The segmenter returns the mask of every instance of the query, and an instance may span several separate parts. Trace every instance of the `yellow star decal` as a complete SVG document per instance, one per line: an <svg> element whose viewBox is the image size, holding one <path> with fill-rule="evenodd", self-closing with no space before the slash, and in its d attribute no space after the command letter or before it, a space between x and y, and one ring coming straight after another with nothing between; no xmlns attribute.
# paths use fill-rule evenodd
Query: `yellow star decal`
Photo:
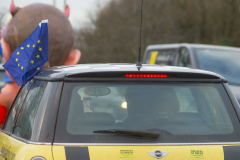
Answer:
<svg viewBox="0 0 240 160"><path fill-rule="evenodd" d="M16 63L18 60L18 58L16 58Z"/></svg>
<svg viewBox="0 0 240 160"><path fill-rule="evenodd" d="M25 47L21 47L22 51L24 48Z"/></svg>
<svg viewBox="0 0 240 160"><path fill-rule="evenodd" d="M28 43L27 47L29 48L30 46Z"/></svg>
<svg viewBox="0 0 240 160"><path fill-rule="evenodd" d="M40 58L40 56L38 55L35 57Z"/></svg>
<svg viewBox="0 0 240 160"><path fill-rule="evenodd" d="M35 48L35 44L34 43L32 47Z"/></svg>
<svg viewBox="0 0 240 160"><path fill-rule="evenodd" d="M18 64L18 68L20 65L21 64Z"/></svg>
<svg viewBox="0 0 240 160"><path fill-rule="evenodd" d="M32 65L34 62L34 60L31 60Z"/></svg>
<svg viewBox="0 0 240 160"><path fill-rule="evenodd" d="M17 52L17 56L18 55L21 53Z"/></svg>
<svg viewBox="0 0 240 160"><path fill-rule="evenodd" d="M23 66L21 68L23 71Z"/></svg>
<svg viewBox="0 0 240 160"><path fill-rule="evenodd" d="M38 66L37 70L41 69L39 68Z"/></svg>
<svg viewBox="0 0 240 160"><path fill-rule="evenodd" d="M39 47L39 51L42 51L42 49L43 48Z"/></svg>
<svg viewBox="0 0 240 160"><path fill-rule="evenodd" d="M36 42L41 43L41 41L39 40Z"/></svg>

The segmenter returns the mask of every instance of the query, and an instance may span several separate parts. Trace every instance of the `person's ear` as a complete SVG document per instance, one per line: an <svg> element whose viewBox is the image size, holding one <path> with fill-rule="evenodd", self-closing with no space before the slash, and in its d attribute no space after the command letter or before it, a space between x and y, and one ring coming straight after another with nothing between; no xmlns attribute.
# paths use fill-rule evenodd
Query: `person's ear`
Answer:
<svg viewBox="0 0 240 160"><path fill-rule="evenodd" d="M78 63L80 59L81 55L81 54L80 50L76 49L73 50L72 49L67 59L64 64L65 65L74 65Z"/></svg>
<svg viewBox="0 0 240 160"><path fill-rule="evenodd" d="M3 56L4 63L7 63L5 62L9 59L12 52L11 51L9 44L2 38L1 40L1 44Z"/></svg>

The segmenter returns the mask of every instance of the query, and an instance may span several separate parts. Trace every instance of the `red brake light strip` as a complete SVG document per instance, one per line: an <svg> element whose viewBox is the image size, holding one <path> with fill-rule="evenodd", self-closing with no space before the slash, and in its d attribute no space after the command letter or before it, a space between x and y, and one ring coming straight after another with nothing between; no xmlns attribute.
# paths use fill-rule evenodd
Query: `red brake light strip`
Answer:
<svg viewBox="0 0 240 160"><path fill-rule="evenodd" d="M165 74L125 74L125 77L132 78L167 78L167 75Z"/></svg>

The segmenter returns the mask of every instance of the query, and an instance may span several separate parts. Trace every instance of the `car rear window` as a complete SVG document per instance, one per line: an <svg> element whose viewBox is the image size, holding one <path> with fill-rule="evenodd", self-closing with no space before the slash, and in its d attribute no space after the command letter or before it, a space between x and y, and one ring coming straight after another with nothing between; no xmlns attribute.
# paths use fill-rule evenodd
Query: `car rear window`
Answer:
<svg viewBox="0 0 240 160"><path fill-rule="evenodd" d="M233 107L221 83L135 83L73 83L65 82L62 97L58 119L56 137L56 142L102 143L123 143L164 142L168 143L175 142L227 142L240 140L239 135L239 122ZM94 131L110 129L122 129L148 131L155 131L160 133L160 137L156 139L124 134L116 134L94 133Z"/></svg>
<svg viewBox="0 0 240 160"><path fill-rule="evenodd" d="M174 65L174 61L176 56L176 49L161 49L163 50L149 51L146 59L146 63L149 64L168 65L172 65L170 66Z"/></svg>

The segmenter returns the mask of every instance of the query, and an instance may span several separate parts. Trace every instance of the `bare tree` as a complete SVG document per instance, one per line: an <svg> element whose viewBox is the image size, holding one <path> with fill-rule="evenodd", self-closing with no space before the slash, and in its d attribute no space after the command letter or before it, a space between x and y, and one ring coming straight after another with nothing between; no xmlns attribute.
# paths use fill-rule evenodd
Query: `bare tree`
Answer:
<svg viewBox="0 0 240 160"><path fill-rule="evenodd" d="M151 44L178 43L198 43L224 45L240 46L240 42L239 38L240 32L240 12L239 8L240 4L240 0L150 0L144 1L143 12L142 49L143 47L142 54L147 46ZM76 31L76 37L75 46L81 50L83 54L80 63L84 63L127 62L135 63L137 61L139 42L140 14L141 0L112 0L103 8L99 9L96 17L92 18L91 25Z"/></svg>

